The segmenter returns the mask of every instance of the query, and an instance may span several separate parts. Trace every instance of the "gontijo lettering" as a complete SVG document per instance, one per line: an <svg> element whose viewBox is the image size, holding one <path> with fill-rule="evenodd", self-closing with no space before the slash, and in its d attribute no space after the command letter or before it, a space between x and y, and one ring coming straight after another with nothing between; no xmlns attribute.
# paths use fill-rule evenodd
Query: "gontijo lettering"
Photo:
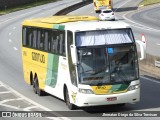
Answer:
<svg viewBox="0 0 160 120"><path fill-rule="evenodd" d="M32 60L42 63L45 63L45 56L43 54L32 52Z"/></svg>

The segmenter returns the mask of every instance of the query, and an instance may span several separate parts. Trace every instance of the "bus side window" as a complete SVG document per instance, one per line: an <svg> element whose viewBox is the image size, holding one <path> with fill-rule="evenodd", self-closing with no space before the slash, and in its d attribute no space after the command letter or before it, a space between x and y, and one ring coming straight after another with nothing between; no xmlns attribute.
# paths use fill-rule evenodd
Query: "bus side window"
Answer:
<svg viewBox="0 0 160 120"><path fill-rule="evenodd" d="M52 52L52 31L50 31L52 30L48 31L48 51L51 52Z"/></svg>
<svg viewBox="0 0 160 120"><path fill-rule="evenodd" d="M38 35L37 39L38 37L37 44L37 48L40 50L44 50L44 42L45 34L43 30L38 30Z"/></svg>
<svg viewBox="0 0 160 120"><path fill-rule="evenodd" d="M38 30L37 39L37 49L40 49L40 44L41 32L42 31Z"/></svg>
<svg viewBox="0 0 160 120"><path fill-rule="evenodd" d="M25 26L22 31L22 44L23 46L27 46L27 35L26 37L27 33L27 28Z"/></svg>
<svg viewBox="0 0 160 120"><path fill-rule="evenodd" d="M59 50L60 54L60 55L65 56L66 56L65 49L65 34L61 33L63 34L60 34L60 40L59 44L60 42L59 48L60 46L60 52Z"/></svg>
<svg viewBox="0 0 160 120"><path fill-rule="evenodd" d="M67 44L68 58L69 70L72 84L76 86L77 86L77 74L76 69L72 61L71 54L71 52L70 45L74 44L73 43L73 33L71 31L67 31Z"/></svg>
<svg viewBox="0 0 160 120"><path fill-rule="evenodd" d="M59 47L60 37L57 35L55 42L55 53L58 54L59 54Z"/></svg>
<svg viewBox="0 0 160 120"><path fill-rule="evenodd" d="M45 35L44 31L41 31L40 44L40 50L44 50L44 43Z"/></svg>
<svg viewBox="0 0 160 120"><path fill-rule="evenodd" d="M37 30L35 29L33 29L33 43L32 47L35 48L37 47L37 43L36 45L37 41Z"/></svg>
<svg viewBox="0 0 160 120"><path fill-rule="evenodd" d="M52 53L64 56L66 55L65 50L65 33L64 35L65 31L53 30L50 34L49 40L50 39L49 41L51 41L51 45L50 46L51 50L50 50Z"/></svg>
<svg viewBox="0 0 160 120"><path fill-rule="evenodd" d="M32 47L33 43L33 32L31 28L29 28L28 31L28 38L29 42L28 47Z"/></svg>
<svg viewBox="0 0 160 120"><path fill-rule="evenodd" d="M56 53L57 46L56 43L57 40L56 39L55 31L52 31L51 36L51 51L52 53Z"/></svg>
<svg viewBox="0 0 160 120"><path fill-rule="evenodd" d="M45 31L44 43L46 43L44 45L45 49L43 50L48 51L48 44L49 32L47 31Z"/></svg>

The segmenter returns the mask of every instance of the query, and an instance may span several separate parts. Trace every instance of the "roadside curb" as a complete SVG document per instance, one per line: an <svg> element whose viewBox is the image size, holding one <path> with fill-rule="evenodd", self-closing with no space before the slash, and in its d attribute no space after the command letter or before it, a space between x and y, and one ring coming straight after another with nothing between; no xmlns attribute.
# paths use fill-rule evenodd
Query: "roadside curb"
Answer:
<svg viewBox="0 0 160 120"><path fill-rule="evenodd" d="M157 4L156 2L155 4L145 5L139 5L137 10L141 9L139 10L143 9L141 10L145 9L148 9L160 6L160 3Z"/></svg>

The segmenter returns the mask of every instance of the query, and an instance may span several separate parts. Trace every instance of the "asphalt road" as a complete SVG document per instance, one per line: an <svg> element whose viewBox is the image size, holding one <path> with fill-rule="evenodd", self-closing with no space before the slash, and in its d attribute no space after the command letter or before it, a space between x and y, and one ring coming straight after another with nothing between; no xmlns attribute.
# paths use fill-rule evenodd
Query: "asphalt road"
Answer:
<svg viewBox="0 0 160 120"><path fill-rule="evenodd" d="M32 106L31 107L35 106L40 109L46 110L59 111L69 111L64 102L50 95L45 95L47 96L40 97L34 94L32 88L25 83L23 77L22 65L21 58L21 49L20 45L21 35L21 23L24 19L28 18L39 17L45 16L52 15L63 7L65 7L73 3L74 0L62 0L62 1L55 3L41 6L9 14L8 15L0 16L0 42L1 40L0 49L0 79L4 84L0 84L0 98L2 97L3 92L8 91L15 92L14 95L20 97L23 102L25 101L25 103L21 105L19 101L13 103L17 104L17 109L20 110L24 109L30 106L26 106L26 102L27 103ZM76 111L78 112L70 113L76 116L91 116L89 117L84 117L83 119L114 119L109 117L100 117L105 113L111 112L134 111L160 111L160 95L159 96L160 90L160 82L150 78L141 77L141 101L136 104L128 104L124 107L110 106L103 106L87 108L81 108ZM149 49L149 52L154 53L155 50L158 55L158 48L156 43L158 43L158 32L152 31L152 29L158 30L157 25L155 29L155 24L150 21L151 26L147 26L147 21L146 19L146 25L142 23L145 23L145 21L141 23L142 18L136 19L135 15L139 16L137 12L134 13L130 10L135 10L137 4L140 0L136 2L133 0L114 0L114 6L116 13L117 19L128 22L133 28L136 37L138 40L143 32L146 35L147 39L151 44L156 46L152 46L153 51ZM92 4L76 11L71 14L83 14L95 15ZM13 105L10 103L5 105L1 105L4 99L0 99L0 110L4 110L5 111L15 109L13 108L9 108ZM113 118L119 120L124 119L124 117ZM147 118L144 119L157 119L159 118ZM143 12L146 12L142 10L141 16L143 16ZM145 118L138 117L137 119L143 119ZM9 86L13 89L8 90ZM16 99L18 98L8 98L10 99ZM127 118L130 119L134 119L136 118ZM153 28L151 29L145 29L147 28ZM70 118L68 119L75 119L75 118ZM76 118L77 120L82 118ZM143 25L143 27L139 25ZM31 110L33 109L27 108ZM13 91L16 90L17 92ZM151 8L156 9L157 8Z"/></svg>

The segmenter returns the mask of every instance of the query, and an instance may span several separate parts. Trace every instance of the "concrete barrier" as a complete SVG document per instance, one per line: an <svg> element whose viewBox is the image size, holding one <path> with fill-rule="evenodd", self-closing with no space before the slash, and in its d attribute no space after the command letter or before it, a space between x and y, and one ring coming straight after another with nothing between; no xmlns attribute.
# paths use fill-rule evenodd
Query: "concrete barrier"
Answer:
<svg viewBox="0 0 160 120"><path fill-rule="evenodd" d="M84 6L89 4L93 2L93 0L82 0L82 2L75 4L61 10L54 14L55 15L64 15L68 14L68 13L73 11Z"/></svg>

